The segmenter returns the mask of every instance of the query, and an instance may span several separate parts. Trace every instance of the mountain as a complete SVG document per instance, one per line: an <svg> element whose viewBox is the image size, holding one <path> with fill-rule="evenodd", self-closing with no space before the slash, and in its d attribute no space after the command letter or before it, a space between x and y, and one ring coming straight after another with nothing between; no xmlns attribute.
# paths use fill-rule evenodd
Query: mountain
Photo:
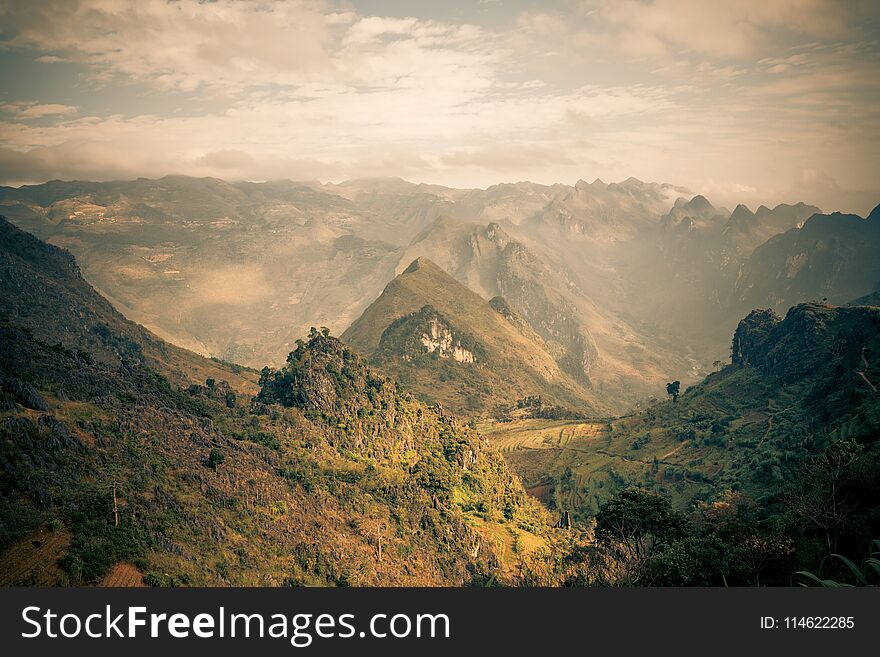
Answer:
<svg viewBox="0 0 880 657"><path fill-rule="evenodd" d="M630 178L620 183L605 183L597 178L592 184L581 180L548 203L541 211L531 216L524 224L524 228L533 234L549 231L576 236L591 245L609 245L630 240L647 227L655 223L657 217L667 210L672 196L686 190L666 184L645 183L635 178Z"/></svg>
<svg viewBox="0 0 880 657"><path fill-rule="evenodd" d="M752 254L781 232L797 230L819 209L802 203L752 210L740 205L731 213L680 187L636 180L546 185L524 182L495 185L486 189L457 189L393 179L369 179L332 183L277 181L254 183L170 176L161 179L105 182L60 181L0 190L0 209L14 224L74 253L87 280L120 312L166 341L202 354L253 367L282 364L298 338L315 325L327 326L335 335L352 324L395 276L417 257L426 256L485 299L500 296L541 337L559 368L620 413L661 393L666 380L696 381L727 355L729 338L739 319L754 307L772 305L782 313L790 305L826 296L842 303L873 289L877 279L860 281L858 271L839 290L849 298L834 296L840 277L834 260L818 261L804 284L790 285L784 260L802 253L776 254L772 247ZM862 247L854 257L871 257L874 253Z"/></svg>
<svg viewBox="0 0 880 657"><path fill-rule="evenodd" d="M530 486L540 484L542 475L529 461L542 461L545 469L561 475L565 468L571 468L564 504L574 512L598 508L599 503L621 487L635 482L672 497L681 508L731 489L746 492L758 499L771 499L796 473L803 461L841 440L852 440L862 445L872 460L880 456L876 428L880 422L880 310L876 307L803 304L793 307L782 320L773 310L755 310L740 322L732 340L732 362L684 392L678 400L660 403L639 413L608 422L529 420L483 426ZM552 456L535 457L535 448L553 451ZM556 435L558 440L548 442L539 436Z"/></svg>
<svg viewBox="0 0 880 657"><path fill-rule="evenodd" d="M577 381L586 384L618 412L624 412L649 395L658 393L669 377L693 372L694 363L669 336L595 302L585 289L584 279L548 253L528 247L497 223L473 224L442 217L425 229L404 252L404 258L426 256L485 298L502 297L544 341L560 368Z"/></svg>
<svg viewBox="0 0 880 657"><path fill-rule="evenodd" d="M875 289L874 291L868 294L851 301L848 305L852 305L859 306L857 305L880 306L880 290Z"/></svg>
<svg viewBox="0 0 880 657"><path fill-rule="evenodd" d="M880 307L803 304L793 307L782 319L772 310L755 310L739 323L732 342L732 362L673 400L659 403L639 413L609 421L516 418L508 422L486 422L479 427L500 450L531 491L558 512L568 512L577 524L586 523L633 488L659 495L694 523L693 535L667 556L677 563L657 579L682 584L767 583L789 586L794 572L829 560L829 553L860 554L880 530L880 440ZM745 558L738 576L731 564Z"/></svg>
<svg viewBox="0 0 880 657"><path fill-rule="evenodd" d="M703 195L698 195L689 200L680 197L676 200L671 210L660 219L661 225L667 230L672 230L680 232L711 229L723 224L730 214L725 208L716 209Z"/></svg>
<svg viewBox="0 0 880 657"><path fill-rule="evenodd" d="M763 304L744 306L733 301L734 290L742 276L742 270L755 248L772 236L798 226L819 209L805 204L779 205L772 209L761 206L754 214L742 203L731 213L723 208L715 208L705 197L694 197L691 201L677 200L672 210L661 219L661 229L656 238L646 234L633 250L623 268L627 270L642 270L635 280L633 305L649 313L675 334L685 336L700 361L725 357L728 336L744 313ZM791 299L791 305L812 298L805 296Z"/></svg>
<svg viewBox="0 0 880 657"><path fill-rule="evenodd" d="M119 583L161 585L445 585L516 580L515 542L521 556L552 541L549 520L492 448L468 426L413 399L327 332L312 331L279 370L264 369L258 382L252 371L210 361L167 344L121 316L82 279L71 255L0 221L0 556L0 581L3 585Z"/></svg>
<svg viewBox="0 0 880 657"><path fill-rule="evenodd" d="M749 253L756 247L765 242L773 236L801 226L805 220L813 215L821 212L819 208L802 203L798 203L793 205L781 204L771 209L762 205L753 213L745 206L741 204L736 207L723 229L723 234L741 253Z"/></svg>
<svg viewBox="0 0 880 657"><path fill-rule="evenodd" d="M570 407L582 407L601 413L606 411L589 388L575 380L561 369L541 337L501 300L491 303L468 289L427 258L418 258L386 286L385 290L341 336L342 340L369 357L372 363L414 391L422 398L467 415L488 413L500 404L509 404L527 396L540 395L552 403Z"/></svg>
<svg viewBox="0 0 880 657"><path fill-rule="evenodd" d="M2 279L0 294L3 321L26 330L36 339L64 350L81 350L91 358L114 368L128 365L145 366L161 372L176 384L183 386L213 378L226 378L238 391L256 393L257 373L241 366L205 359L163 341L142 327L125 319L108 301L96 293L82 278L79 267L70 253L44 244L0 217L0 272Z"/></svg>
<svg viewBox="0 0 880 657"><path fill-rule="evenodd" d="M844 303L873 291L880 282L880 210L876 209L865 219L856 215L835 213L828 215L814 214L800 227L794 228L772 238L754 250L743 266L733 291L733 304L735 308L771 307L777 310L783 310L802 300L827 298L831 303Z"/></svg>
<svg viewBox="0 0 880 657"><path fill-rule="evenodd" d="M120 311L168 341L200 353L254 366L282 362L296 339L312 325L325 324L341 330L357 316L393 274L396 246L374 236L401 232L389 214L369 217L369 228L361 230L364 217L347 198L290 181L256 184L174 176L155 180L104 183L54 182L44 185L0 190L0 212L39 237L76 253L85 277Z"/></svg>

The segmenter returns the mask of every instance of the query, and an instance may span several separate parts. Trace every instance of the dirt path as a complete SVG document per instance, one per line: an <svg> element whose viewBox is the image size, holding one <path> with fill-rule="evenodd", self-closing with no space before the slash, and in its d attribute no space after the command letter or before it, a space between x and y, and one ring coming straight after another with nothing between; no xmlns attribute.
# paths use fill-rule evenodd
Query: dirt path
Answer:
<svg viewBox="0 0 880 657"><path fill-rule="evenodd" d="M598 452L607 456L621 459L627 462L638 463L645 465L654 465L654 460L648 461L629 457L619 454L612 453L605 450L595 450ZM685 473L683 479L683 480L693 484L706 485L708 482L693 479ZM681 464L674 463L658 459L657 463L665 465L682 468Z"/></svg>
<svg viewBox="0 0 880 657"><path fill-rule="evenodd" d="M659 457L661 461L675 454L685 447L685 446L688 443L684 442L674 449L663 455Z"/></svg>
<svg viewBox="0 0 880 657"><path fill-rule="evenodd" d="M864 370L859 371L855 371L876 394L879 390L867 377L865 372L869 367L867 359L865 354L866 348L864 345L861 350L861 359L863 364Z"/></svg>
<svg viewBox="0 0 880 657"><path fill-rule="evenodd" d="M857 373L871 388L875 393L879 391L878 390L876 386L869 380L863 371L858 371Z"/></svg>
<svg viewBox="0 0 880 657"><path fill-rule="evenodd" d="M608 456L621 459L628 462L635 463L639 463L645 465L654 465L654 459L648 460L635 458L611 452L601 449L597 449L595 452ZM681 464L665 461L659 458L658 458L657 463L676 467L681 467Z"/></svg>

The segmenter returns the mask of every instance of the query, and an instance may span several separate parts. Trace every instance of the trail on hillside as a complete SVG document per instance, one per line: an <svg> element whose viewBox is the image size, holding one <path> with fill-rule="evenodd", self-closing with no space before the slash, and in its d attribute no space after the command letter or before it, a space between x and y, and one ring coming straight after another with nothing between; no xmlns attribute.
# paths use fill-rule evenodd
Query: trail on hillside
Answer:
<svg viewBox="0 0 880 657"><path fill-rule="evenodd" d="M864 368L864 370L857 370L856 372L875 393L877 393L878 389L868 378L865 372L869 366L865 354L866 348L864 345L861 350L861 357Z"/></svg>
<svg viewBox="0 0 880 657"><path fill-rule="evenodd" d="M774 415L768 415L768 421L766 430L758 444L759 448L764 443L766 439L769 435L773 428Z"/></svg>
<svg viewBox="0 0 880 657"><path fill-rule="evenodd" d="M685 447L686 443L682 443L682 444L670 451L663 455L659 457L660 460L665 459L675 454Z"/></svg>

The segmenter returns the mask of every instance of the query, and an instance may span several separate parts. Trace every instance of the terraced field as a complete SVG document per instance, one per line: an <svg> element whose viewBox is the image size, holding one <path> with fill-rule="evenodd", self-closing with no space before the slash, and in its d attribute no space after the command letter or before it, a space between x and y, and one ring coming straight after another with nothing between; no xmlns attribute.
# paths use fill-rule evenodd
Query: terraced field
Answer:
<svg viewBox="0 0 880 657"><path fill-rule="evenodd" d="M675 505L683 507L707 485L702 478L693 479L688 471L694 460L707 456L689 440L680 441L671 436L657 433L643 445L634 446L629 417L612 421L595 421L520 419L504 423L486 422L478 428L502 453L505 459L521 478L528 492L549 506L570 511L576 517L583 519L595 512L603 501L626 485L639 485L657 488L670 495ZM721 463L710 462L701 465L707 474L718 473Z"/></svg>
<svg viewBox="0 0 880 657"><path fill-rule="evenodd" d="M57 586L65 583L66 577L59 564L59 560L67 551L71 538L69 532L61 530L53 531L42 529L22 538L7 547L0 555L0 586Z"/></svg>
<svg viewBox="0 0 880 657"><path fill-rule="evenodd" d="M101 582L100 586L105 587L144 587L143 575L141 571L134 565L126 563L116 563L110 570Z"/></svg>
<svg viewBox="0 0 880 657"><path fill-rule="evenodd" d="M518 419L510 422L485 424L479 428L502 453L509 464L520 476L528 490L536 497L546 503L550 501L557 477L574 463L582 463L584 454L601 458L599 450L608 446L609 425L604 423L563 420L531 419Z"/></svg>
<svg viewBox="0 0 880 657"><path fill-rule="evenodd" d="M575 422L568 420L522 419L504 423L487 423L481 427L483 433L488 436L493 444L504 453L522 449L551 449L578 445L583 441L593 441L605 437L610 429L609 423L583 422Z"/></svg>

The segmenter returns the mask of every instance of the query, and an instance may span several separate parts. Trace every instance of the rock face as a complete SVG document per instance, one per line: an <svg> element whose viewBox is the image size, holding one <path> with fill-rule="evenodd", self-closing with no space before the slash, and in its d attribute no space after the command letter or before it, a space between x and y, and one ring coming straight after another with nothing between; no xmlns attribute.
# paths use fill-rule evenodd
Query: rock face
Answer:
<svg viewBox="0 0 880 657"><path fill-rule="evenodd" d="M431 305L425 305L419 310L399 318L386 328L380 340L380 350L390 355L394 354L408 361L412 361L425 354L444 359L451 359L460 363L476 363L478 359L475 352L485 352L474 338L452 327L449 321Z"/></svg>
<svg viewBox="0 0 880 657"><path fill-rule="evenodd" d="M865 352L880 334L880 308L867 306L836 307L827 304L809 303L792 307L783 320L772 310L755 310L741 321L735 333L732 345L732 362L736 365L754 367L773 380L782 384L817 378L824 372L828 380L849 378L868 367ZM842 371L830 372L835 367Z"/></svg>
<svg viewBox="0 0 880 657"><path fill-rule="evenodd" d="M456 338L450 328L438 318L430 320L428 333L422 333L420 340L430 353L435 353L441 358L451 358L458 362L471 363L475 362L474 354L461 346L460 340Z"/></svg>
<svg viewBox="0 0 880 657"><path fill-rule="evenodd" d="M748 365L751 361L762 357L764 349L764 344L773 328L782 320L772 309L754 310L740 322L734 334L731 353L731 359L734 364Z"/></svg>
<svg viewBox="0 0 880 657"><path fill-rule="evenodd" d="M504 248L498 272L498 288L504 299L513 304L536 332L549 344L555 347L555 356L561 368L584 384L589 384L591 371L598 361L599 354L593 336L580 319L581 314L571 301L559 291L560 285L554 284L549 272L529 250L517 242L510 242Z"/></svg>
<svg viewBox="0 0 880 657"><path fill-rule="evenodd" d="M757 307L771 307L781 313L802 300L827 298L832 304L843 304L868 293L880 282L880 213L876 210L866 219L850 214L814 214L800 227L795 227L770 239L756 248L742 266L733 291L734 309L741 310Z"/></svg>

